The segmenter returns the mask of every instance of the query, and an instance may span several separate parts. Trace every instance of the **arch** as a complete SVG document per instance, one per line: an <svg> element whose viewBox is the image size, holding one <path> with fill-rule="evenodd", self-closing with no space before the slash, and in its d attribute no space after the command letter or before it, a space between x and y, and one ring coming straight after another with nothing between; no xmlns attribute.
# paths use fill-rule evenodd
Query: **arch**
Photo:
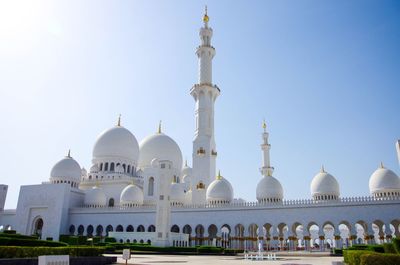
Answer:
<svg viewBox="0 0 400 265"><path fill-rule="evenodd" d="M134 232L134 228L133 225L128 225L126 229L126 232Z"/></svg>
<svg viewBox="0 0 400 265"><path fill-rule="evenodd" d="M110 198L108 204L109 207L114 207L115 202L114 198Z"/></svg>
<svg viewBox="0 0 400 265"><path fill-rule="evenodd" d="M196 239L196 245L201 245L203 244L204 234L204 227L200 224L198 225L197 225L195 229Z"/></svg>
<svg viewBox="0 0 400 265"><path fill-rule="evenodd" d="M175 226L174 224L171 228L171 232L178 233L180 232L180 230L179 226L175 224Z"/></svg>
<svg viewBox="0 0 400 265"><path fill-rule="evenodd" d="M89 225L86 230L87 232L87 236L91 237L92 235L93 237L93 233L94 229L92 225Z"/></svg>
<svg viewBox="0 0 400 265"><path fill-rule="evenodd" d="M222 225L220 230L221 232L221 246L225 248L231 247L230 246L230 241L231 227L227 224L223 224L225 225Z"/></svg>
<svg viewBox="0 0 400 265"><path fill-rule="evenodd" d="M123 232L123 226L122 225L118 225L116 228L116 232Z"/></svg>
<svg viewBox="0 0 400 265"><path fill-rule="evenodd" d="M400 219L395 219L391 221L390 224L393 225L394 229L394 234L396 237L400 237Z"/></svg>
<svg viewBox="0 0 400 265"><path fill-rule="evenodd" d="M104 167L104 171L108 171L108 162L106 162Z"/></svg>
<svg viewBox="0 0 400 265"><path fill-rule="evenodd" d="M151 245L151 240L149 240L151 239L147 240L147 244Z"/></svg>
<svg viewBox="0 0 400 265"><path fill-rule="evenodd" d="M112 225L108 225L106 228L106 236L110 235L109 234L109 232L113 232L113 226Z"/></svg>
<svg viewBox="0 0 400 265"><path fill-rule="evenodd" d="M96 236L100 236L101 237L103 233L103 226L102 225L98 225L96 228Z"/></svg>
<svg viewBox="0 0 400 265"><path fill-rule="evenodd" d="M208 235L209 239L213 239L217 237L218 229L216 225L212 224L208 227Z"/></svg>
<svg viewBox="0 0 400 265"><path fill-rule="evenodd" d="M78 235L81 235L81 237L84 233L84 226L83 225L79 225L78 230Z"/></svg>
<svg viewBox="0 0 400 265"><path fill-rule="evenodd" d="M137 232L145 232L145 227L143 225L139 225L137 229Z"/></svg>
<svg viewBox="0 0 400 265"><path fill-rule="evenodd" d="M148 228L148 232L155 232L156 230L155 226L154 225L150 225Z"/></svg>
<svg viewBox="0 0 400 265"><path fill-rule="evenodd" d="M183 233L191 235L190 234L192 233L192 229L190 225L188 225L188 224L184 226L182 230L183 232Z"/></svg>
<svg viewBox="0 0 400 265"><path fill-rule="evenodd" d="M70 225L69 229L69 233L70 235L74 235L75 234L75 230L76 230L74 225Z"/></svg>
<svg viewBox="0 0 400 265"><path fill-rule="evenodd" d="M253 223L249 225L248 230L249 237L256 238L258 238L258 225Z"/></svg>
<svg viewBox="0 0 400 265"><path fill-rule="evenodd" d="M153 196L154 194L154 177L150 177L148 181L148 196Z"/></svg>
<svg viewBox="0 0 400 265"><path fill-rule="evenodd" d="M44 227L44 222L42 218L42 217L39 216L35 218L33 222L33 228L32 233L33 235L37 235L40 239L42 235L43 225Z"/></svg>
<svg viewBox="0 0 400 265"><path fill-rule="evenodd" d="M114 172L115 168L115 166L114 162L111 162L110 165L110 171L113 172Z"/></svg>
<svg viewBox="0 0 400 265"><path fill-rule="evenodd" d="M244 237L244 226L241 224L237 224L235 227L235 237L242 238Z"/></svg>

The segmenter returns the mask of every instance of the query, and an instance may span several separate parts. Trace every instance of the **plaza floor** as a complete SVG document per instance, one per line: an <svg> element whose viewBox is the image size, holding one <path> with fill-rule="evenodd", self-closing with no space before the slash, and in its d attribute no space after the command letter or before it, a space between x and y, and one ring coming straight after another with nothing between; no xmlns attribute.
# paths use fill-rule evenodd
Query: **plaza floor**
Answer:
<svg viewBox="0 0 400 265"><path fill-rule="evenodd" d="M154 265L159 264L222 264L243 265L248 264L287 265L332 265L332 261L343 261L343 257L335 257L316 255L308 254L308 255L292 253L293 254L282 254L282 256L277 255L278 260L274 261L258 261L244 260L242 256L201 256L195 255L191 256L179 255L132 255L132 259L128 261L128 264ZM119 254L117 264L125 264L125 259L124 261Z"/></svg>

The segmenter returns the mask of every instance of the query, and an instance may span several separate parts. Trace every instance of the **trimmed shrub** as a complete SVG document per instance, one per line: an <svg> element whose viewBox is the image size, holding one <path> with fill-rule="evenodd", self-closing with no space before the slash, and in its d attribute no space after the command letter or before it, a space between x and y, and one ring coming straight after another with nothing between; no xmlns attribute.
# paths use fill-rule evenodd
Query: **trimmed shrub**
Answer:
<svg viewBox="0 0 400 265"><path fill-rule="evenodd" d="M115 238L111 237L105 237L104 242L107 243L116 243L117 242Z"/></svg>
<svg viewBox="0 0 400 265"><path fill-rule="evenodd" d="M400 253L400 238L393 238L392 242L395 250L399 255Z"/></svg>
<svg viewBox="0 0 400 265"><path fill-rule="evenodd" d="M46 240L49 241L53 241L53 237L47 237Z"/></svg>
<svg viewBox="0 0 400 265"><path fill-rule="evenodd" d="M399 265L400 263L400 255L395 254L391 254L372 253L368 253L361 255L359 265Z"/></svg>
<svg viewBox="0 0 400 265"><path fill-rule="evenodd" d="M5 233L0 233L0 238L4 237L11 238L27 239L31 239L36 240L39 238L36 236L30 236L18 234L11 233L13 234Z"/></svg>
<svg viewBox="0 0 400 265"><path fill-rule="evenodd" d="M41 246L56 247L67 246L67 244L62 242L47 241L43 240L30 239L26 239L10 237L0 237L0 246Z"/></svg>
<svg viewBox="0 0 400 265"><path fill-rule="evenodd" d="M349 265L360 265L360 259L363 254L368 254L375 253L370 251L364 250L344 250L343 252L344 262Z"/></svg>
<svg viewBox="0 0 400 265"><path fill-rule="evenodd" d="M104 253L105 249L100 247L30 247L8 246L0 246L0 258L18 258L37 257L43 255L68 255L76 257L89 256L99 256Z"/></svg>
<svg viewBox="0 0 400 265"><path fill-rule="evenodd" d="M368 245L362 244L355 244L348 248L350 250L366 250L368 249Z"/></svg>
<svg viewBox="0 0 400 265"><path fill-rule="evenodd" d="M67 243L69 245L88 245L87 238L86 236L78 236L64 235L60 235L59 240L61 242Z"/></svg>
<svg viewBox="0 0 400 265"><path fill-rule="evenodd" d="M379 253L383 253L385 252L384 249L383 245L368 245L367 250L373 251Z"/></svg>
<svg viewBox="0 0 400 265"><path fill-rule="evenodd" d="M393 243L385 243L383 244L384 252L385 253L391 253L395 254L396 253L396 249L395 251Z"/></svg>
<svg viewBox="0 0 400 265"><path fill-rule="evenodd" d="M338 255L343 255L343 249L339 249L335 248L333 250L333 254Z"/></svg>
<svg viewBox="0 0 400 265"><path fill-rule="evenodd" d="M220 247L206 246L201 246L197 248L197 252L200 253L219 254L223 253L224 249Z"/></svg>

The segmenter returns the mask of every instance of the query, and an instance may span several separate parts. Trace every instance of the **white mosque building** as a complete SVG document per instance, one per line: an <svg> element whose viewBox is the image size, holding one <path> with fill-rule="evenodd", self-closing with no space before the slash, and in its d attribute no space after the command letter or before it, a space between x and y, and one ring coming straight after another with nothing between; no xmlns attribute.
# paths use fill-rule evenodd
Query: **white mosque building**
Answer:
<svg viewBox="0 0 400 265"><path fill-rule="evenodd" d="M266 249L309 249L316 246L322 249L328 245L338 247L359 242L380 243L390 241L393 236L400 236L400 178L392 171L381 164L372 174L369 181L370 197L340 197L340 186L336 179L322 167L311 182L311 197L306 199L284 200L284 190L278 178L273 176L274 169L270 163L270 146L265 121L261 135L262 165L260 169L262 175L255 189L257 202L248 202L234 198L234 190L227 178L216 172L217 149L214 134L214 105L221 91L212 81L212 61L216 52L211 43L213 32L206 12L203 18L204 24L199 33L201 42L196 51L199 62L199 81L189 91L195 102L195 116L196 124L193 143L192 167L182 160L182 153L176 142L162 131L161 123L157 132L146 137L139 143L132 132L122 126L120 117L115 126L104 131L99 135L93 147L92 164L88 172L69 154L58 161L51 170L49 181L36 185L21 186L17 208L4 210L7 189L6 185L0 185L0 229L13 229L22 234L36 234L45 239L49 237L56 239L62 234L96 236L113 236L120 242L145 242L162 246L172 245L177 246L214 245L232 248L253 249L261 241ZM400 160L400 141L397 141L397 152Z"/></svg>

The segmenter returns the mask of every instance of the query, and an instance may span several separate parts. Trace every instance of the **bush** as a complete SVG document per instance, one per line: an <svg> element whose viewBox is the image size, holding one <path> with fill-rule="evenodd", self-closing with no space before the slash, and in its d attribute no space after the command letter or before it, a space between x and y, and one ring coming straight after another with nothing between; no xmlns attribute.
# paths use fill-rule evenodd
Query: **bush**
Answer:
<svg viewBox="0 0 400 265"><path fill-rule="evenodd" d="M37 257L43 255L68 255L76 257L89 256L99 256L104 253L105 249L100 247L30 247L8 246L0 246L0 258L18 258Z"/></svg>
<svg viewBox="0 0 400 265"><path fill-rule="evenodd" d="M49 241L53 241L53 237L47 237L46 240Z"/></svg>
<svg viewBox="0 0 400 265"><path fill-rule="evenodd" d="M244 250L236 249L225 249L224 252L224 254L230 255L234 255L238 253L243 253Z"/></svg>
<svg viewBox="0 0 400 265"><path fill-rule="evenodd" d="M224 249L220 247L206 246L201 246L197 248L197 252L200 253L219 254L223 253Z"/></svg>
<svg viewBox="0 0 400 265"><path fill-rule="evenodd" d="M361 255L360 260L360 265L399 265L400 263L400 255L394 254L390 254L372 253L369 253Z"/></svg>
<svg viewBox="0 0 400 265"><path fill-rule="evenodd" d="M360 265L360 259L363 254L368 254L375 253L370 251L364 250L344 250L343 252L344 262L349 265Z"/></svg>
<svg viewBox="0 0 400 265"><path fill-rule="evenodd" d="M385 243L383 244L384 252L385 253L391 253L395 254L396 253L396 249L395 251L393 243Z"/></svg>
<svg viewBox="0 0 400 265"><path fill-rule="evenodd" d="M385 253L383 245L368 245L367 250L368 250L379 253Z"/></svg>
<svg viewBox="0 0 400 265"><path fill-rule="evenodd" d="M350 250L367 250L369 246L364 244L355 244L348 248Z"/></svg>
<svg viewBox="0 0 400 265"><path fill-rule="evenodd" d="M335 248L334 250L333 248L333 254L338 255L343 255L343 249L339 249Z"/></svg>
<svg viewBox="0 0 400 265"><path fill-rule="evenodd" d="M398 255L399 253L400 255L400 238L394 238L392 241L394 248Z"/></svg>
<svg viewBox="0 0 400 265"><path fill-rule="evenodd" d="M4 230L3 233L6 234L16 234L16 230Z"/></svg>
<svg viewBox="0 0 400 265"><path fill-rule="evenodd" d="M104 242L107 243L116 243L117 242L115 238L111 237L105 237Z"/></svg>
<svg viewBox="0 0 400 265"><path fill-rule="evenodd" d="M86 236L78 236L64 235L60 235L59 240L59 241L67 243L69 245L88 245L87 238Z"/></svg>
<svg viewBox="0 0 400 265"><path fill-rule="evenodd" d="M56 247L67 246L67 244L62 242L57 242L41 240L31 239L25 239L14 237L0 237L0 246L41 246Z"/></svg>
<svg viewBox="0 0 400 265"><path fill-rule="evenodd" d="M30 236L18 234L12 233L11 234L7 233L0 233L0 238L4 237L11 238L27 239L31 239L36 240L39 238L36 236Z"/></svg>

